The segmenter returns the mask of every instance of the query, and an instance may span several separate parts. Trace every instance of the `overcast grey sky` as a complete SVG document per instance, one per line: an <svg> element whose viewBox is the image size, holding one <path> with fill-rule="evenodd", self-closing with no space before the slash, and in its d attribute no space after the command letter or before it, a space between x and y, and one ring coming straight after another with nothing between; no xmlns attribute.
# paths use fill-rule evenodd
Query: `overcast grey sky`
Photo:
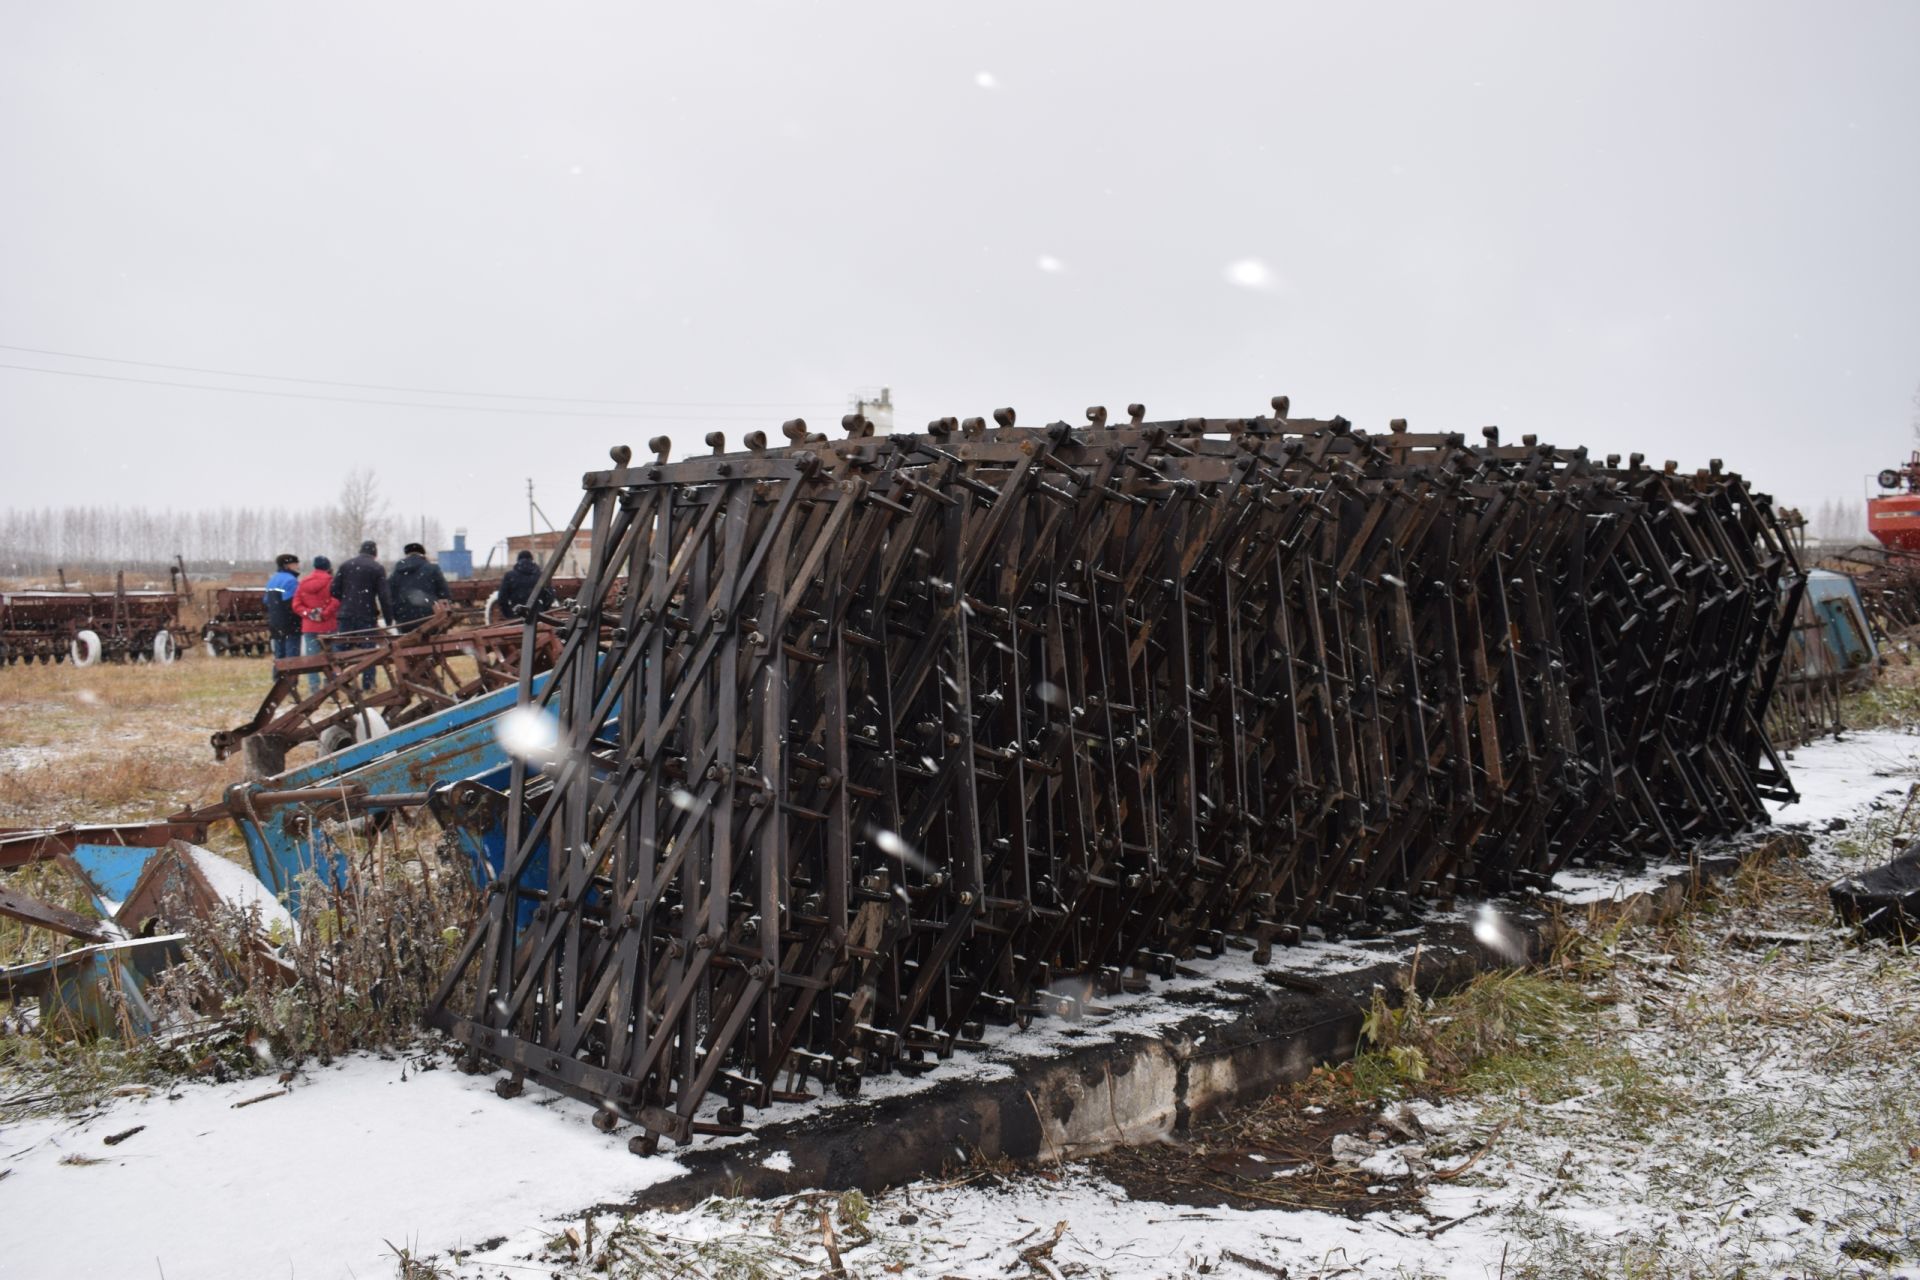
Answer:
<svg viewBox="0 0 1920 1280"><path fill-rule="evenodd" d="M852 389L891 384L904 426L1014 404L1025 423L1142 399L1156 416L1253 413L1284 391L1302 414L1470 431L1481 425L1698 465L1717 455L1787 503L1860 496L1862 477L1905 456L1920 370L1920 4L1559 5L934 5L50 4L5 0L0 75L0 345L299 378L475 392L703 405L663 408L463 399L221 377L3 350L1 364L292 393L288 399L0 368L0 505L326 503L355 463L374 463L398 508L470 526L480 546L523 525L526 478L558 521L610 445L669 431L682 454L706 432L837 420ZM494 406L482 413L304 398L311 395ZM543 406L589 417L497 412Z"/></svg>

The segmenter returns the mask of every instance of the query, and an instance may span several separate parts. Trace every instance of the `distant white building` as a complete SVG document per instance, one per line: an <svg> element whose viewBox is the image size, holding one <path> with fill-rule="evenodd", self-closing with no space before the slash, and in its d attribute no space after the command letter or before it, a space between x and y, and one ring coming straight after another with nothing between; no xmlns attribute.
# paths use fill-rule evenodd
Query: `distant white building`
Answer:
<svg viewBox="0 0 1920 1280"><path fill-rule="evenodd" d="M876 396L869 397L864 392L856 398L853 412L865 417L873 426L875 434L886 434L892 430L894 407L890 397L890 387L881 387Z"/></svg>

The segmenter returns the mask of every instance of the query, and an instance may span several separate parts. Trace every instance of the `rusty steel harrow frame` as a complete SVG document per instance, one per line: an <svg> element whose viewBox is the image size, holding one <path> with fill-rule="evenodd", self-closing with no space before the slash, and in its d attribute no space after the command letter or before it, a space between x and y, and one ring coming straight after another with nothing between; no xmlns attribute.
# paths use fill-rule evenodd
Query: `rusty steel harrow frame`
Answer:
<svg viewBox="0 0 1920 1280"><path fill-rule="evenodd" d="M514 684L521 677L523 653L531 657L534 671L544 671L560 648L550 625L516 623L463 627L448 613L435 616L409 630L328 633L319 654L275 661L275 679L254 715L246 722L210 735L216 759L223 759L246 746L255 758L251 771L261 776L279 772L289 749L316 740L326 752L377 729L396 728L450 706Z"/></svg>
<svg viewBox="0 0 1920 1280"><path fill-rule="evenodd" d="M219 587L208 590L206 610L208 618L202 629L202 640L208 656L260 656L271 652L272 641L262 587Z"/></svg>
<svg viewBox="0 0 1920 1280"><path fill-rule="evenodd" d="M1063 1013L1230 944L1267 952L1324 932L1377 930L1430 901L1539 885L1570 860L1662 856L1767 820L1762 800L1793 794L1762 726L1803 583L1767 500L1719 465L1691 474L1541 445L1292 419L1280 397L1270 417L1129 424L1018 428L1012 412L878 438L857 418L835 443L788 423L789 447L726 454L635 464L626 449L593 475L569 532L591 530L593 553L546 684L531 696L531 647L523 658L521 696L557 718L558 756L515 766L501 803L505 850L486 907L430 1013L432 1022L510 1072L596 1103L601 1124L638 1123L635 1149L741 1127L746 1107L805 1096L808 1078L851 1093L869 1072L920 1068L999 1023Z"/></svg>

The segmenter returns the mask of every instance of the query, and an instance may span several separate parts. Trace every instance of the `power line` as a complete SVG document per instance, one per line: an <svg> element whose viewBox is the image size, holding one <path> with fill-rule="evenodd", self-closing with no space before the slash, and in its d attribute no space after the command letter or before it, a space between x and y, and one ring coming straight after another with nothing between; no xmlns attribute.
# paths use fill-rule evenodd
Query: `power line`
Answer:
<svg viewBox="0 0 1920 1280"><path fill-rule="evenodd" d="M608 419L643 422L767 422L767 415L706 415L670 414L651 417L626 413L499 406L481 406L326 395L255 388L231 387L1 363L1 369L86 379L204 391L302 400L492 414L513 414Z"/></svg>
<svg viewBox="0 0 1920 1280"><path fill-rule="evenodd" d="M194 366L113 358L65 351L0 344L0 350L139 367L229 377L378 391L489 399L538 400L577 404L600 404L647 408L756 408L789 409L797 402L671 402L589 398L435 389L253 373ZM157 385L194 385L163 383ZM823 405L829 402L812 402Z"/></svg>

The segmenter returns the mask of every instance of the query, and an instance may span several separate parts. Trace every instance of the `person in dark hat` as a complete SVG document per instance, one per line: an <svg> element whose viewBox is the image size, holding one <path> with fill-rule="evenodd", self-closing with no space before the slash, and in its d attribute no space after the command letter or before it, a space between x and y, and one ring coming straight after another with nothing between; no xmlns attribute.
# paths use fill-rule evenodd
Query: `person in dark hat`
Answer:
<svg viewBox="0 0 1920 1280"><path fill-rule="evenodd" d="M531 610L527 607L541 576L541 570L530 550L521 550L514 565L504 575L493 602L496 621L525 617L528 612L539 613L552 608L556 602L556 597L550 586L542 588Z"/></svg>
<svg viewBox="0 0 1920 1280"><path fill-rule="evenodd" d="M263 595L274 660L299 656L301 643L301 626L292 602L298 583L299 558L291 553L276 556L275 572L268 580Z"/></svg>
<svg viewBox="0 0 1920 1280"><path fill-rule="evenodd" d="M358 644L347 643L349 633L371 633L383 620L390 625L396 620L387 571L377 560L377 544L369 539L361 544L359 553L345 562L334 576L330 594L340 602L338 626L343 638L339 648L370 647L373 642L370 636ZM362 688L371 689L374 684L374 671L370 668L362 675Z"/></svg>
<svg viewBox="0 0 1920 1280"><path fill-rule="evenodd" d="M426 558L426 550L422 544L416 542L405 545L403 558L396 563L389 578L395 621L403 628L411 627L430 617L450 600L450 593L444 576L438 566Z"/></svg>

